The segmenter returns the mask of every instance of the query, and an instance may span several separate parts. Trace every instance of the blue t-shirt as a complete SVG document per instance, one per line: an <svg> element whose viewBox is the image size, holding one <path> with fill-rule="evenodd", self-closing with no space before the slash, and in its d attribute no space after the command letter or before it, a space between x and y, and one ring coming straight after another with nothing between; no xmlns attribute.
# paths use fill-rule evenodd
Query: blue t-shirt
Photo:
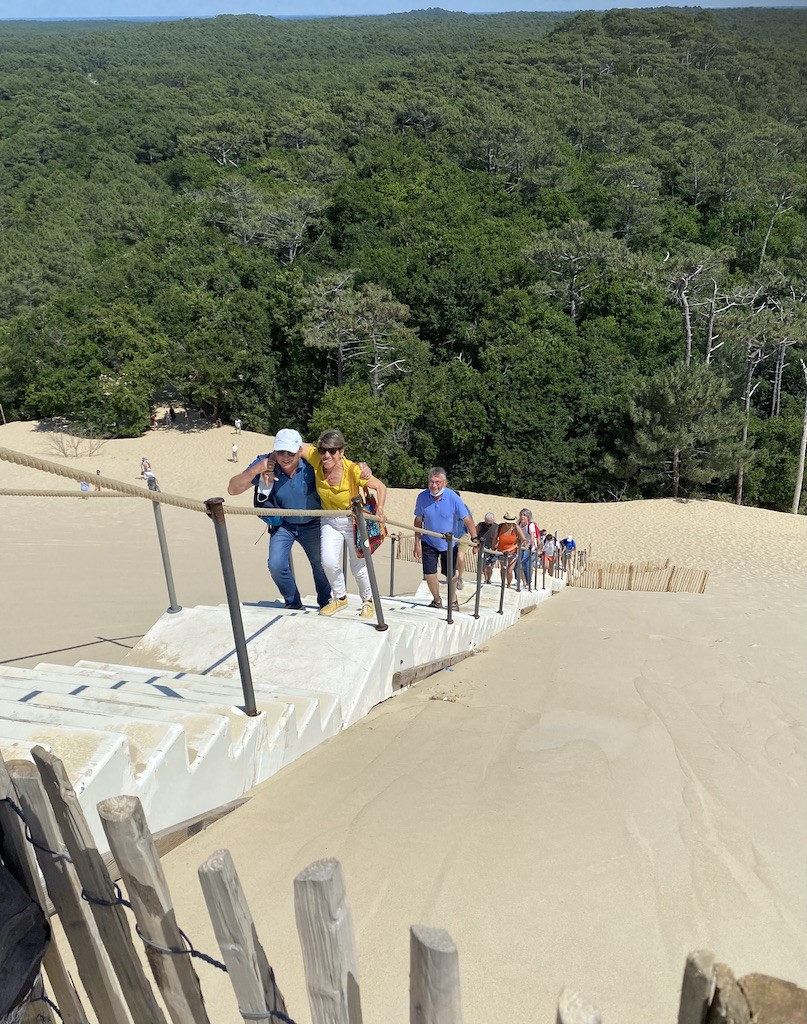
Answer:
<svg viewBox="0 0 807 1024"><path fill-rule="evenodd" d="M468 509L457 494L451 488L446 488L440 498L435 499L429 490L421 491L416 500L414 516L422 518L424 528L442 534L449 532L454 533L457 518L461 519L468 515ZM422 540L438 551L447 550L447 543L442 537L423 536Z"/></svg>
<svg viewBox="0 0 807 1024"><path fill-rule="evenodd" d="M321 503L317 492L313 468L301 457L295 472L290 477L276 464L270 493L275 507L287 509L321 509ZM318 522L317 518L296 516L294 517L283 517L283 523L294 526L308 525ZM260 474L256 474L252 481L253 486L263 487ZM262 454L251 465L256 465L268 456Z"/></svg>

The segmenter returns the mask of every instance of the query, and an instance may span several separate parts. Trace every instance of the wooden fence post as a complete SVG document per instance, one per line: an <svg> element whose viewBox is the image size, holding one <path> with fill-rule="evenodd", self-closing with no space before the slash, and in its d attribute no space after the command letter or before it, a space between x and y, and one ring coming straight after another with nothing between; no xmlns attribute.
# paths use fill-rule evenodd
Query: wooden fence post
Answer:
<svg viewBox="0 0 807 1024"><path fill-rule="evenodd" d="M602 1024L602 1019L598 1010L586 1002L577 992L567 989L562 989L558 1001L556 1024Z"/></svg>
<svg viewBox="0 0 807 1024"><path fill-rule="evenodd" d="M458 952L454 943L446 930L416 925L410 928L410 1024L462 1024Z"/></svg>
<svg viewBox="0 0 807 1024"><path fill-rule="evenodd" d="M686 959L682 983L678 1019L678 1024L705 1024L714 989L714 954L707 950L700 950L689 953Z"/></svg>
<svg viewBox="0 0 807 1024"><path fill-rule="evenodd" d="M217 850L197 869L205 900L220 950L234 990L240 1011L250 1013L277 1012L287 1015L286 1005L255 929L253 920L229 850Z"/></svg>
<svg viewBox="0 0 807 1024"><path fill-rule="evenodd" d="M14 877L39 904L47 917L49 913L48 898L38 870L32 846L25 840L23 823L6 802L0 802L0 855L5 865ZM85 1012L62 960L58 947L52 938L43 957L43 963L54 998L60 1010L65 1024L88 1024ZM0 798L9 798L20 803L0 752Z"/></svg>
<svg viewBox="0 0 807 1024"><path fill-rule="evenodd" d="M63 843L37 769L30 761L18 760L9 763L8 769L20 798L21 805L33 838L43 849L36 849L36 855L49 893L73 953L86 994L101 1021L127 1022L129 1018L118 984L86 904L81 900L80 889L72 863L47 851L63 852Z"/></svg>
<svg viewBox="0 0 807 1024"><path fill-rule="evenodd" d="M297 875L294 881L295 916L302 949L307 988L313 1024L361 1024L362 1020L356 949L350 910L347 902L341 866L338 860L330 858L314 862Z"/></svg>
<svg viewBox="0 0 807 1024"><path fill-rule="evenodd" d="M31 753L39 772L83 891L88 895L113 902L112 906L102 906L89 902L89 906L121 987L124 997L137 1024L165 1024L165 1016L157 1002L139 956L133 944L129 921L123 907L115 902L117 894L104 862L95 845L85 817L61 760L40 746L34 746Z"/></svg>
<svg viewBox="0 0 807 1024"><path fill-rule="evenodd" d="M147 958L172 1020L177 1024L210 1024L198 978L192 966L190 957L162 950L182 950L186 948L177 924L169 890L139 799L132 796L121 796L101 801L98 805L98 812L135 915L139 931L145 942Z"/></svg>

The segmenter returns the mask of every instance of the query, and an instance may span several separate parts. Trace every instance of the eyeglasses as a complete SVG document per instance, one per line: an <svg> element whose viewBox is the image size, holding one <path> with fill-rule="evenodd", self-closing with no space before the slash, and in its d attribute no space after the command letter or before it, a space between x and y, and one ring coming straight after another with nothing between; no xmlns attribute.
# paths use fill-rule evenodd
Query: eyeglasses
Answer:
<svg viewBox="0 0 807 1024"><path fill-rule="evenodd" d="M332 447L319 447L318 452L322 455L327 454L334 455L340 452L342 448Z"/></svg>
<svg viewBox="0 0 807 1024"><path fill-rule="evenodd" d="M281 456L292 457L298 453L286 450L276 450L275 453L276 456Z"/></svg>

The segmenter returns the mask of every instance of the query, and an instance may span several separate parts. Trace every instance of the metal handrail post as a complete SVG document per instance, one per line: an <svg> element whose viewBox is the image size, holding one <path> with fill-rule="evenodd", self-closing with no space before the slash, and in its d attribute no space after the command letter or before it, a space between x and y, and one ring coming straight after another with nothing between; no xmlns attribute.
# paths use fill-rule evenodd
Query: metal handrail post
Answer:
<svg viewBox="0 0 807 1024"><path fill-rule="evenodd" d="M546 591L546 556L542 555L542 589Z"/></svg>
<svg viewBox="0 0 807 1024"><path fill-rule="evenodd" d="M394 595L394 578L397 535L392 533L390 537L391 546L390 563L390 572L389 595L392 599Z"/></svg>
<svg viewBox="0 0 807 1024"><path fill-rule="evenodd" d="M376 623L375 630L380 631L385 631L389 628L384 619L380 595L371 552L368 533L361 498L356 496L351 501L360 539L368 574L368 578L371 589L376 617Z"/></svg>
<svg viewBox="0 0 807 1024"><path fill-rule="evenodd" d="M446 571L448 587L447 614L446 622L450 625L453 624L453 609L455 589L454 578L454 538L453 533L449 532L443 535L447 545L446 556Z"/></svg>
<svg viewBox="0 0 807 1024"><path fill-rule="evenodd" d="M480 611L481 592L484 561L484 549L483 544L479 543L477 550L478 557L477 561L476 588L474 611L473 618L480 619L479 609Z"/></svg>
<svg viewBox="0 0 807 1024"><path fill-rule="evenodd" d="M156 501L152 502L163 566L170 604L167 613L178 613L182 608L177 602L168 548L164 528L160 503Z"/></svg>
<svg viewBox="0 0 807 1024"><path fill-rule="evenodd" d="M507 552L500 553L501 567L501 579L500 596L498 612L499 616L503 614L504 598L506 586L507 558Z"/></svg>
<svg viewBox="0 0 807 1024"><path fill-rule="evenodd" d="M259 713L256 707L247 647L230 547L223 508L223 498L217 497L204 501L214 525L227 598L244 700L244 709L247 715L255 718Z"/></svg>
<svg viewBox="0 0 807 1024"><path fill-rule="evenodd" d="M516 581L516 592L520 594L521 588L522 566L522 550L520 546L517 549L515 569Z"/></svg>

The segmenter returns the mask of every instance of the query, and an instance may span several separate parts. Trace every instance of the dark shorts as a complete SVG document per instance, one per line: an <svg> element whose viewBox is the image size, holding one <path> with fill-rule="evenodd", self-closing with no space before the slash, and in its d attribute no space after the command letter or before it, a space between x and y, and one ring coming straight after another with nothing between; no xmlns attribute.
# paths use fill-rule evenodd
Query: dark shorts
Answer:
<svg viewBox="0 0 807 1024"><path fill-rule="evenodd" d="M428 543L424 538L421 544L423 569L425 576L437 574L438 558L443 575L447 575L447 551L439 551ZM457 547L456 543L453 548L454 556L454 566L456 566Z"/></svg>

